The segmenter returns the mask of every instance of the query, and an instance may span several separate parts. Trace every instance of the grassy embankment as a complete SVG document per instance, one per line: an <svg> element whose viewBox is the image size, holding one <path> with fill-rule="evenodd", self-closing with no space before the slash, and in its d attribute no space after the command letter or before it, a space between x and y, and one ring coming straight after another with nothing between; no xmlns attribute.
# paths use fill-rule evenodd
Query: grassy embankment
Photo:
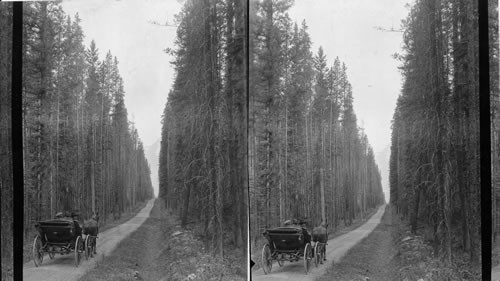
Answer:
<svg viewBox="0 0 500 281"><path fill-rule="evenodd" d="M388 207L379 226L374 231L346 253L345 257L338 263L331 266L325 275L317 279L317 281L335 280L342 280L363 281L368 280L407 281L412 280L427 281L450 280L481 280L481 267L470 263L467 255L454 248L454 264L448 265L441 258L433 256L433 248L427 239L423 228L418 229L416 234L411 234L409 222L400 220L399 216Z"/></svg>
<svg viewBox="0 0 500 281"><path fill-rule="evenodd" d="M456 240L452 241L452 256L453 260L451 264L445 262L442 255L444 249L439 249L439 255L436 256L430 240L432 231L427 228L421 227L417 230L416 235L411 233L408 220L400 223L397 226L397 237L394 241L397 248L397 255L399 280L416 280L429 281L452 280L481 280L481 265L471 262L469 254L465 252L461 249L461 241ZM453 228L452 232L459 232L460 228ZM459 235L452 235L452 237L459 237Z"/></svg>

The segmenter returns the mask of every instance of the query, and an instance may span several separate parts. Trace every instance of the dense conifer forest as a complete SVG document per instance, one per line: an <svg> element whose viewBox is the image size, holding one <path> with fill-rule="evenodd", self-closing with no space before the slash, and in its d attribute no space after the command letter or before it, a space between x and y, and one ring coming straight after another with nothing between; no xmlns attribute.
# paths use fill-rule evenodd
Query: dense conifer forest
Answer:
<svg viewBox="0 0 500 281"><path fill-rule="evenodd" d="M464 260L477 265L481 255L481 218L479 140L479 115L478 12L477 1L435 1L415 1L404 24L404 44L402 52L396 56L401 62L400 68L404 81L393 117L390 168L391 203L397 207L397 211L411 226L412 233L423 235L433 246L434 255L442 258L448 264ZM489 1L490 51L492 111L497 117L498 98L498 14L496 1ZM492 151L492 155L498 155L498 139L496 136ZM497 120L494 116L493 135L498 135Z"/></svg>
<svg viewBox="0 0 500 281"><path fill-rule="evenodd" d="M164 109L159 168L159 197L165 201L167 207L179 215L183 226L194 223L202 226L200 234L208 247L216 256L225 256L225 249L240 249L246 254L247 230L248 226L247 219L247 148L246 44L246 1L238 0L223 0L201 1L187 0L178 18L178 24L176 48L166 50L175 57L173 62L176 72L175 80Z"/></svg>

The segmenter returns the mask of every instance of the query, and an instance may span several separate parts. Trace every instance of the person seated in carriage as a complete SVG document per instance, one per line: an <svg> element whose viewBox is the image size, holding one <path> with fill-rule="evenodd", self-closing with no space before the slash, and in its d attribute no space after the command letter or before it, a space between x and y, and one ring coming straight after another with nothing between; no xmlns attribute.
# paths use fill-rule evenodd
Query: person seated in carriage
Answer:
<svg viewBox="0 0 500 281"><path fill-rule="evenodd" d="M78 210L74 210L76 211L71 212L71 218L73 219L75 226L75 232L77 235L81 235L82 233L83 227L81 222L80 221L80 213Z"/></svg>
<svg viewBox="0 0 500 281"><path fill-rule="evenodd" d="M77 210L75 210L71 212L69 211L65 211L56 213L55 217L56 219L65 218L70 218L73 220L75 228L75 234L77 235L81 235L83 227L81 222L80 221L80 212Z"/></svg>
<svg viewBox="0 0 500 281"><path fill-rule="evenodd" d="M296 219L291 219L293 220L287 220L284 222L284 226L293 227L299 227L302 229L304 237L304 242L306 243L310 243L311 241L311 235L308 229L307 228L307 223L305 219L300 220Z"/></svg>
<svg viewBox="0 0 500 281"><path fill-rule="evenodd" d="M304 219L300 219L302 220L298 221L299 226L302 228L304 236L304 239L305 243L310 243L311 241L311 234L308 229L307 226L307 221Z"/></svg>

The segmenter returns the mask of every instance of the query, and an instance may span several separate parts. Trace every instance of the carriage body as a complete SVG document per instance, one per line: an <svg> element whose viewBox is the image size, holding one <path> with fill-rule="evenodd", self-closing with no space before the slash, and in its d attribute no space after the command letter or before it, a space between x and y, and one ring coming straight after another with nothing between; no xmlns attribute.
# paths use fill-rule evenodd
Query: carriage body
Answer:
<svg viewBox="0 0 500 281"><path fill-rule="evenodd" d="M78 236L80 236L82 231L77 222L70 218L59 218L57 219L42 221L35 225L43 242L49 245L54 246L60 245L61 246L72 244L71 242L74 242Z"/></svg>
<svg viewBox="0 0 500 281"><path fill-rule="evenodd" d="M285 261L296 262L303 258L305 269L307 274L310 267L310 263L313 258L311 243L311 236L307 230L299 226L288 226L284 227L279 227L266 230L263 234L267 240L267 242L264 246L262 253L262 263L265 274L270 273L273 261L277 261L281 267Z"/></svg>
<svg viewBox="0 0 500 281"><path fill-rule="evenodd" d="M291 226L286 227L280 227L272 229L268 229L264 234L270 245L272 249L274 248L278 252L295 252L299 251L304 248L306 243L311 241L306 241L307 235L306 230L299 227Z"/></svg>

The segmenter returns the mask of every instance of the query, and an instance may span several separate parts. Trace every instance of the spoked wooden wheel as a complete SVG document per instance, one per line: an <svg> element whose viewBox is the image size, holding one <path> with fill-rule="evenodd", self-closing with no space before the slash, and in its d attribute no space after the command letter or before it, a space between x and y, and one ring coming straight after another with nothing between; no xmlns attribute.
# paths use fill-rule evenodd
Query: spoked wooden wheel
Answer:
<svg viewBox="0 0 500 281"><path fill-rule="evenodd" d="M38 234L34 239L32 253L35 266L37 267L41 265L43 260L43 247L42 243L41 238Z"/></svg>
<svg viewBox="0 0 500 281"><path fill-rule="evenodd" d="M310 244L308 243L307 243L304 249L304 265L306 273L306 274L308 273L310 269L310 265L312 257L312 249Z"/></svg>
<svg viewBox="0 0 500 281"><path fill-rule="evenodd" d="M320 251L319 242L316 242L314 248L314 258L315 266L318 267L318 265L320 262L321 255Z"/></svg>
<svg viewBox="0 0 500 281"><path fill-rule="evenodd" d="M272 266L272 255L270 247L268 244L265 244L262 251L262 267L265 274L267 274L271 272Z"/></svg>
<svg viewBox="0 0 500 281"><path fill-rule="evenodd" d="M81 237L79 236L78 236L75 242L74 250L75 258L75 264L77 268L80 262L82 253L84 249L84 242L83 242Z"/></svg>

